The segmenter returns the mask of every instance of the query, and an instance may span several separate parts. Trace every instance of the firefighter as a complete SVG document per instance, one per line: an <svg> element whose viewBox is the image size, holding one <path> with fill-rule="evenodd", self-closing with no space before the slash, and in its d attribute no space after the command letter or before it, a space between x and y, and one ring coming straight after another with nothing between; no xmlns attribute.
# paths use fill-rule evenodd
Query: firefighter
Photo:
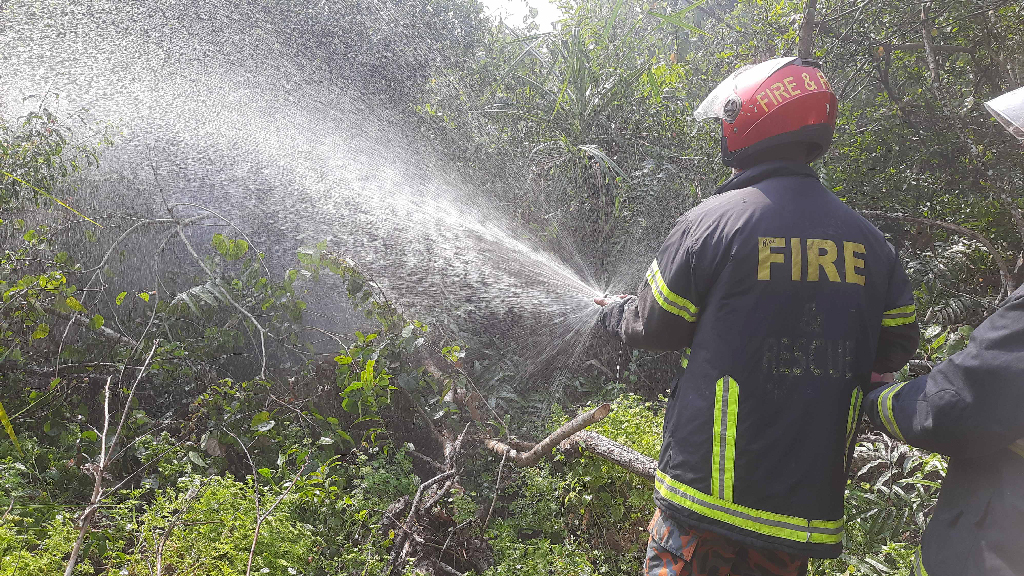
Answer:
<svg viewBox="0 0 1024 576"><path fill-rule="evenodd" d="M738 70L716 88L695 112L696 119L717 118L722 126L722 161L735 172L713 196L680 217L649 268L637 296L595 299L603 307L602 324L629 346L655 350L682 350L681 369L671 383L655 486L656 513L651 522L645 570L650 575L805 575L809 557L834 558L841 553L844 528L844 491L856 425L872 374L900 370L917 348L918 332L912 291L900 261L881 233L824 187L808 164L823 155L832 143L838 102L825 75L812 62L783 57Z"/></svg>
<svg viewBox="0 0 1024 576"><path fill-rule="evenodd" d="M1024 574L1024 287L1017 289L1002 306L974 331L966 348L917 379L876 389L866 399L866 411L875 426L901 441L951 457L941 493L915 558L915 573L922 576L1019 576ZM1024 142L1024 87L988 102L987 107L1013 135Z"/></svg>

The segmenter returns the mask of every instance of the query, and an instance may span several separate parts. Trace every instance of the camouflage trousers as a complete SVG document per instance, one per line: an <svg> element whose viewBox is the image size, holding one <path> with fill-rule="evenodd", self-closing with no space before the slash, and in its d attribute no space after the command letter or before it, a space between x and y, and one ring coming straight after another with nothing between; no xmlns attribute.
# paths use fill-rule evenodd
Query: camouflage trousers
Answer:
<svg viewBox="0 0 1024 576"><path fill-rule="evenodd" d="M664 515L659 508L649 524L649 540L643 572L645 576L805 576L808 568L807 557L776 551L752 548L715 533L699 530L693 530L680 526Z"/></svg>

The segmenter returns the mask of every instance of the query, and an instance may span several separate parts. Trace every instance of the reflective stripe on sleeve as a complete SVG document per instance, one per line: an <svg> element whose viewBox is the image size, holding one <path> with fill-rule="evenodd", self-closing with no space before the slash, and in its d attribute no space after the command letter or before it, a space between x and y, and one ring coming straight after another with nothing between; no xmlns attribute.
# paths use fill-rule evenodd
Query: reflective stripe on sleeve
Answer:
<svg viewBox="0 0 1024 576"><path fill-rule="evenodd" d="M661 496L678 505L710 518L757 533L798 542L826 544L837 544L842 543L845 519L831 521L811 520L764 511L743 506L704 494L686 485L674 480L660 470L656 472L656 489Z"/></svg>
<svg viewBox="0 0 1024 576"><path fill-rule="evenodd" d="M855 435L857 426L859 422L861 406L864 397L864 393L858 385L853 389L848 417L844 459L849 452L849 447Z"/></svg>
<svg viewBox="0 0 1024 576"><path fill-rule="evenodd" d="M914 304L904 306L890 310L883 313L882 322L882 326L897 326L911 323L916 321L916 308Z"/></svg>
<svg viewBox="0 0 1024 576"><path fill-rule="evenodd" d="M1009 446L1010 450L1023 457L1024 457L1024 439L1020 439L1015 442Z"/></svg>
<svg viewBox="0 0 1024 576"><path fill-rule="evenodd" d="M881 421L890 434L894 436L902 442L906 442L896 423L892 406L893 397L907 382L903 382L888 388L879 395L878 402L878 411Z"/></svg>
<svg viewBox="0 0 1024 576"><path fill-rule="evenodd" d="M914 557L914 576L928 576L928 574L924 567L923 560L923 555L921 547L918 547Z"/></svg>
<svg viewBox="0 0 1024 576"><path fill-rule="evenodd" d="M671 313L680 316L689 322L695 322L698 308L688 300L676 294L670 290L664 280L656 258L649 267L646 277L655 298L662 308Z"/></svg>
<svg viewBox="0 0 1024 576"><path fill-rule="evenodd" d="M716 384L716 398L714 420L712 468L712 496L729 502L733 501L733 491L735 463L736 423L738 411L738 400L739 388L735 380L728 376L724 376Z"/></svg>

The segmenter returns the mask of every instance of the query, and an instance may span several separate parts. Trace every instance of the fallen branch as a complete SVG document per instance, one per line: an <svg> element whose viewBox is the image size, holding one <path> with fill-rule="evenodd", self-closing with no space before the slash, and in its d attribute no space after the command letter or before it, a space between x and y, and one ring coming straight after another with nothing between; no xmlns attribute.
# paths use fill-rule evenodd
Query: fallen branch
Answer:
<svg viewBox="0 0 1024 576"><path fill-rule="evenodd" d="M559 446L560 451L567 451L582 448L637 475L653 481L657 467L657 461L631 448L591 431L583 430L563 441Z"/></svg>
<svg viewBox="0 0 1024 576"><path fill-rule="evenodd" d="M594 409L580 415L562 426L527 452L519 452L504 442L493 439L484 440L484 445L489 449L499 454L506 455L520 467L527 467L536 465L544 455L548 454L562 441L590 425L604 419L610 412L610 405L606 403Z"/></svg>

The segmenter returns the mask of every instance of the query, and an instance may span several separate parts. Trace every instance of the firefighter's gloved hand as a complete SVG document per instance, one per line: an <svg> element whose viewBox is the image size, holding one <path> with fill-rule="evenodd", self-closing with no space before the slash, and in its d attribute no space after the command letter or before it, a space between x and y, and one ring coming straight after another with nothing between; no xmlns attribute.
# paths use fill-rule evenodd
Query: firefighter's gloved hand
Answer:
<svg viewBox="0 0 1024 576"><path fill-rule="evenodd" d="M636 297L629 295L620 295L593 299L595 303L603 307L600 320L602 326L609 332L621 339L621 326L626 308L630 305L635 305Z"/></svg>

